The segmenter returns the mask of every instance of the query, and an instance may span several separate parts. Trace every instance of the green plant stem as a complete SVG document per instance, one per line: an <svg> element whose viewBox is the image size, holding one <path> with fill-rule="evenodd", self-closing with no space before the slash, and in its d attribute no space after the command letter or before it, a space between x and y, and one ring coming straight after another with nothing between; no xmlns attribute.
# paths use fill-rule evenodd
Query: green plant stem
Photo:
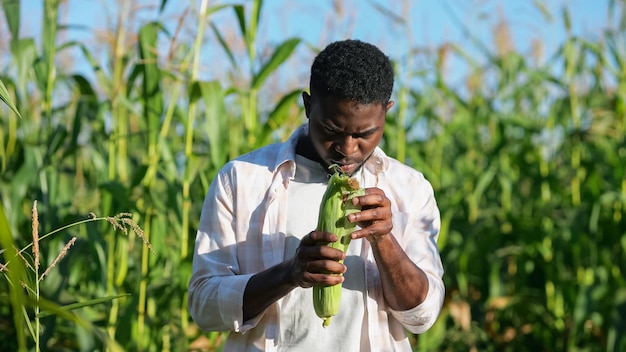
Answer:
<svg viewBox="0 0 626 352"><path fill-rule="evenodd" d="M248 55L248 59L250 66L250 73L251 77L254 77L254 65L257 56L256 47L256 40L258 28L258 18L262 5L262 1L258 0L254 0L252 3L252 12L249 18L248 25L244 34ZM248 95L244 110L244 117L245 125L247 129L248 143L251 146L256 145L257 113L257 105L258 93L256 88L251 88Z"/></svg>
<svg viewBox="0 0 626 352"><path fill-rule="evenodd" d="M183 194L180 250L181 256L180 261L183 262L188 258L189 226L189 221L191 206L190 192L191 178L191 164L193 156L193 150L194 124L196 113L196 102L191 102L189 107L187 119L185 141L185 166L183 180ZM200 16L194 44L191 74L192 82L196 81L198 74L202 41L204 34L205 25L208 21L207 16L208 0L203 0L200 7ZM188 323L187 308L187 301L183 299L181 310L181 328L183 332L186 331Z"/></svg>
<svg viewBox="0 0 626 352"><path fill-rule="evenodd" d="M95 217L72 223L54 230L39 237L39 242L46 238L60 232L72 227L91 222L100 221L108 221L106 217ZM114 261L112 260L107 262L107 294L113 291L112 283L114 282L113 274L114 266L113 267ZM115 299L112 303L112 307L109 318L116 317L119 304ZM38 336L40 328L38 314L36 316L35 327L36 341L38 341ZM39 273L36 271L36 291L35 289L37 300L39 297ZM107 236L107 242L112 243L114 240L115 232L111 230ZM110 338L114 337L115 331L114 325L113 326L109 325L108 333ZM21 253L33 246L33 243L29 243L18 252ZM109 246L108 251L110 252L115 250L115 247ZM108 257L114 257L114 253L109 253ZM112 322L109 320L110 324L115 322L115 320ZM36 313L40 313L37 310ZM36 309L38 309L37 305Z"/></svg>
<svg viewBox="0 0 626 352"><path fill-rule="evenodd" d="M116 146L114 153L109 156L114 157L108 161L112 164L117 164L117 172L112 179L116 176L123 182L128 181L127 159L128 112L126 108L120 102L120 97L124 97L126 93L126 85L124 81L124 60L126 44L126 25L130 11L129 5L128 1L123 1L118 20L116 39L114 50L113 79L113 94L111 103L112 115L115 121L114 126L115 132L113 142Z"/></svg>
<svg viewBox="0 0 626 352"><path fill-rule="evenodd" d="M258 94L257 90L253 88L249 92L247 99L247 107L245 110L246 115L247 141L248 145L252 146L256 145L257 115L257 106Z"/></svg>
<svg viewBox="0 0 626 352"><path fill-rule="evenodd" d="M581 156L581 149L579 136L581 124L579 109L578 95L576 89L575 71L576 69L576 53L573 39L570 38L564 47L566 68L566 76L568 80L567 86L569 98L569 105L574 132L572 143L571 166L575 173L571 182L571 199L574 206L580 205L581 199L580 188L581 184L582 170L580 166Z"/></svg>
<svg viewBox="0 0 626 352"><path fill-rule="evenodd" d="M398 118L396 127L397 129L397 158L399 161L404 163L406 160L406 146L407 142L406 135L406 122L408 110L408 98L410 90L409 90L413 65L413 55L411 55L411 48L407 47L409 53L406 57L406 70L402 69L402 76L407 78L405 83L400 86L398 97ZM405 30L404 32L407 38L406 42L411 46L412 40L412 35L413 31L411 27L410 15L411 11L411 1L402 1L402 11L405 21Z"/></svg>
<svg viewBox="0 0 626 352"><path fill-rule="evenodd" d="M126 44L126 24L130 11L129 1L122 1L120 4L121 10L119 13L115 40L112 84L111 109L113 120L113 135L110 142L109 149L109 180L115 180L119 179L124 182L129 178L126 170L127 160L126 141L128 128L127 127L127 115L126 110L119 101L123 98L125 93L124 70L124 59ZM117 244L117 239L113 230L107 234L107 256L106 289L107 295L112 296L115 292L115 255ZM110 339L115 340L118 313L120 304L118 300L114 300L109 311L107 334Z"/></svg>
<svg viewBox="0 0 626 352"><path fill-rule="evenodd" d="M193 154L193 146L194 126L197 104L193 101L189 107L186 126L185 143L185 156L186 164L183 179L183 204L181 238L181 261L184 261L188 255L188 235L189 213L191 204L189 191L191 182L190 169L190 165ZM204 31L207 20L207 14L208 0L203 0L200 9L200 17L194 44L192 65L191 70L191 79L193 83L197 79L199 66L201 48Z"/></svg>
<svg viewBox="0 0 626 352"><path fill-rule="evenodd" d="M75 222L56 229L41 236L39 238L40 241L48 237L65 230L72 227L91 222L104 220L108 222L107 217L95 217L87 219L86 219ZM21 253L33 246L33 243L30 243L26 245L20 250L20 254Z"/></svg>
<svg viewBox="0 0 626 352"><path fill-rule="evenodd" d="M57 20L59 4L59 0L46 0L44 3L44 25L42 34L43 38L43 54L45 59L46 71L47 74L45 78L45 90L43 98L43 113L46 120L45 122L48 127L48 131L51 131L52 99L52 95L56 74L56 66L55 64L56 50Z"/></svg>
<svg viewBox="0 0 626 352"><path fill-rule="evenodd" d="M182 87L186 85L187 81L181 78L171 90L172 97L166 110L164 118L158 137L159 143L166 142L173 119L177 104L178 98L182 89ZM153 153L149 155L149 165L142 183L147 187L148 187L155 181L156 175L161 153ZM194 50L190 50L183 60L180 66L180 71L185 72L189 66L193 58Z"/></svg>
<svg viewBox="0 0 626 352"><path fill-rule="evenodd" d="M137 335L138 339L137 344L138 351L142 351L145 343L143 339L146 330L145 323L146 309L147 291L149 260L149 252L147 246L143 246L142 250L141 267L141 279L139 289L138 315L137 330ZM146 209L146 215L144 233L145 239L149 242L149 235L151 231L151 221L154 210L151 206Z"/></svg>
<svg viewBox="0 0 626 352"><path fill-rule="evenodd" d="M27 319L28 326L32 336L34 337L35 347L36 352L41 350L40 341L41 326L40 319L40 307L39 303L40 299L40 281L39 266L35 264L34 268L35 275L35 287L34 292L36 304L34 307L34 317L35 323L33 328ZM91 218L75 222L56 229L38 237L38 242L39 242L55 234L75 226L77 226L91 222L98 221L108 221L106 217L94 217ZM34 241L33 241L22 248L16 255L20 254L34 246ZM7 261L6 265L8 265L10 261Z"/></svg>

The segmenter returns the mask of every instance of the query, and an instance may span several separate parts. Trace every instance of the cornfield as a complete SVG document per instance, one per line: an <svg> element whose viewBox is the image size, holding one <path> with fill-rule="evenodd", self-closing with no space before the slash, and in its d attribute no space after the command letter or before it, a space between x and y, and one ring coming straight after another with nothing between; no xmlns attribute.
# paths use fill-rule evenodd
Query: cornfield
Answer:
<svg viewBox="0 0 626 352"><path fill-rule="evenodd" d="M120 0L109 31L98 34L98 43L65 40L64 14L71 1L44 0L39 40L20 34L21 1L3 0L0 27L0 216L0 351L124 350L141 351L220 350L227 333L199 331L188 316L186 297L194 240L203 199L214 174L228 160L263 145L286 138L292 129L306 120L298 98L308 84L307 75L284 80L296 59L308 63L323 45L294 37L268 45L259 30L264 2L256 0L236 4L154 1L148 9L135 0ZM446 299L440 318L429 332L410 337L415 351L626 351L626 1L608 0L607 23L599 40L577 36L570 31L569 8L546 16L561 17L569 35L557 47L543 48L545 55L519 52L506 38L506 21L500 29L504 39L490 44L479 41L468 27L468 42L410 47L408 57L393 59L399 77L382 147L391 155L424 172L434 187L443 219L439 244L445 269ZM446 68L452 60L469 68L462 84L450 82ZM408 40L413 28L390 8L380 10L381 16L404 29ZM228 63L212 75L203 70L218 52ZM88 64L87 73L73 70L76 57ZM185 8L173 18L166 10L183 3ZM350 35L338 26L335 40ZM339 24L344 10L330 15ZM214 18L231 18L230 26Z"/></svg>

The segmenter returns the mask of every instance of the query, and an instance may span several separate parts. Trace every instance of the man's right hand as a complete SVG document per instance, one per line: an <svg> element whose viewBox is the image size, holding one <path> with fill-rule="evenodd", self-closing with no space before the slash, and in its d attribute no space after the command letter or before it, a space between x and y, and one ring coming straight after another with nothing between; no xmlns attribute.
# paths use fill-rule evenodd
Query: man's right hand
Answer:
<svg viewBox="0 0 626 352"><path fill-rule="evenodd" d="M293 258L272 267L256 274L251 277L244 291L243 308L244 322L261 313L270 305L288 293L296 287L311 287L315 285L329 286L344 282L342 274L346 271L346 267L337 261L345 259L345 254L340 250L325 245L337 240L337 235L317 231L313 231L302 238Z"/></svg>
<svg viewBox="0 0 626 352"><path fill-rule="evenodd" d="M292 270L291 276L293 281L297 286L304 287L311 287L315 285L330 286L344 282L343 272L345 274L346 268L339 260L345 259L345 253L338 249L327 246L326 244L337 241L338 237L334 234L320 231L313 231L302 238L294 256L291 260L290 266Z"/></svg>

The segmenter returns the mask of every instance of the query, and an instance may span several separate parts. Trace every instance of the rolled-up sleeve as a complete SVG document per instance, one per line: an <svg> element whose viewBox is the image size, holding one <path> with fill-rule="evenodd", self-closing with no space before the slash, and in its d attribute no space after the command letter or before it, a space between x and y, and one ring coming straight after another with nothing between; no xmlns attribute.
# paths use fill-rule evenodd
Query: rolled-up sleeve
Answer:
<svg viewBox="0 0 626 352"><path fill-rule="evenodd" d="M429 286L425 300L417 306L409 310L403 311L390 310L391 314L410 332L417 334L427 331L436 321L440 313L445 296L445 288L443 280L444 271L437 243L440 227L440 214L436 202L432 185L420 176L415 183L411 184L412 189L419 190L420 197L411 197L407 203L406 227L401 240L402 245L410 259L426 274Z"/></svg>
<svg viewBox="0 0 626 352"><path fill-rule="evenodd" d="M389 309L390 313L410 332L416 334L420 334L426 332L436 321L439 315L442 306L445 293L444 285L441 279L427 273L429 287L426 299L419 305L411 309L404 311L397 311Z"/></svg>

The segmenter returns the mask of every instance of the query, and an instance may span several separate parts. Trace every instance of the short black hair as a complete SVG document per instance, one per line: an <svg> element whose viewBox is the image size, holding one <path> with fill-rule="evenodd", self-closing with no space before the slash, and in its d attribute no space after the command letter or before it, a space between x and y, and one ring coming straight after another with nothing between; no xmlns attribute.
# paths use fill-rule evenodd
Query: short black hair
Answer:
<svg viewBox="0 0 626 352"><path fill-rule="evenodd" d="M393 88L394 74L390 60L380 49L373 45L359 40L349 39L331 43L317 55L311 67L310 86L311 96L327 97L332 96L344 100L351 100L361 104L379 103L385 105L389 102Z"/></svg>

